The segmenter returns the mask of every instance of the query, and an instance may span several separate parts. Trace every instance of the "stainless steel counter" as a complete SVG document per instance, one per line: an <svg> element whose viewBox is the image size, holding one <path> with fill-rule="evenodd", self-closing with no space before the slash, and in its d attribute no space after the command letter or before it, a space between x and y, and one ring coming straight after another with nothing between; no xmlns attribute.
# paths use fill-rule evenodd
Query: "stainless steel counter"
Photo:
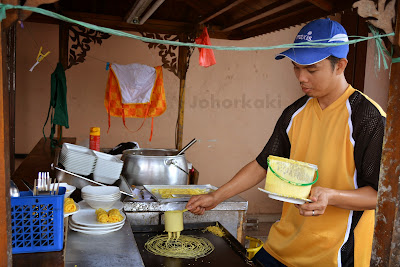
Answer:
<svg viewBox="0 0 400 267"><path fill-rule="evenodd" d="M69 229L68 232L66 244L65 261L65 267L80 267L119 266L132 266L139 267L144 266L141 256L128 221L127 220L121 230L103 235L89 235L73 231Z"/></svg>
<svg viewBox="0 0 400 267"><path fill-rule="evenodd" d="M89 235L73 231L69 229L66 242L65 265L67 267L86 266L84 267L113 266L132 266L139 267L144 266L141 256L132 232L135 226L164 224L163 212L168 210L185 209L186 202L161 203L155 202L135 202L129 198L124 201L124 209L127 216L127 220L122 229L118 231L103 235ZM244 245L244 237L243 233L244 225L244 220L248 205L247 201L237 196L223 202L212 210L207 212L201 216L194 215L189 212L184 212L184 223L211 222L218 221L235 237Z"/></svg>

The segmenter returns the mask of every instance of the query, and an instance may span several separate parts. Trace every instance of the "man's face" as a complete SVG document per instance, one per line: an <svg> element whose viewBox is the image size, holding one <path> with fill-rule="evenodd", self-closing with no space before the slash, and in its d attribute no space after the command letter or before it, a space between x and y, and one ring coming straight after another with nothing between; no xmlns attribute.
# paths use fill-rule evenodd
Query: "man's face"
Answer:
<svg viewBox="0 0 400 267"><path fill-rule="evenodd" d="M294 67L294 71L296 76L300 83L303 92L310 97L319 98L329 95L333 90L335 90L338 78L336 68L332 69L331 63L327 58L317 63L310 65L300 65L292 61Z"/></svg>

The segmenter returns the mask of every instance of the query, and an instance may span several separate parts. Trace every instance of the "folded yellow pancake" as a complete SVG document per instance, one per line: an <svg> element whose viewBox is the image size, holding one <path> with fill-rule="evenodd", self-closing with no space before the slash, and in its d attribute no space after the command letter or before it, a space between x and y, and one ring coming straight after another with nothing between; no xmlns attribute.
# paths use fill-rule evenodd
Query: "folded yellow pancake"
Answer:
<svg viewBox="0 0 400 267"><path fill-rule="evenodd" d="M123 217L118 209L111 209L108 213L109 221L110 223L119 222L123 220Z"/></svg>
<svg viewBox="0 0 400 267"><path fill-rule="evenodd" d="M109 222L109 218L107 212L104 210L100 208L96 210L97 221L101 223L107 223Z"/></svg>
<svg viewBox="0 0 400 267"><path fill-rule="evenodd" d="M77 208L75 203L73 199L71 198L66 198L64 201L64 212L67 213L75 212Z"/></svg>

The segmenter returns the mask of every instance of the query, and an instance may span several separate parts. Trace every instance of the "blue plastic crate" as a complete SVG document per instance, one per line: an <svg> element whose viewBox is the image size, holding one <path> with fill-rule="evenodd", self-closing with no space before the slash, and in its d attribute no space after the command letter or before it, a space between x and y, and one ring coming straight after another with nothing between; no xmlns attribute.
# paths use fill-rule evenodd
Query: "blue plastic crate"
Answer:
<svg viewBox="0 0 400 267"><path fill-rule="evenodd" d="M32 192L20 192L20 197L11 197L11 213L12 235L12 254L40 252L59 251L63 249L64 225L64 217L63 215L65 187L59 187L59 195L54 196L46 195L32 196Z"/></svg>

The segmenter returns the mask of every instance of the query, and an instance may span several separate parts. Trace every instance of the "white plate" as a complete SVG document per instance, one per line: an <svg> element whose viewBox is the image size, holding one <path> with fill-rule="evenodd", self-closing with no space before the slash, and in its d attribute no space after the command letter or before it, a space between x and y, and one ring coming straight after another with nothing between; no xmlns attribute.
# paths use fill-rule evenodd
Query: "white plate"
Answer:
<svg viewBox="0 0 400 267"><path fill-rule="evenodd" d="M68 213L64 213L64 218L77 213L81 210L79 209L81 209L79 204L77 203L75 203L76 207L76 211Z"/></svg>
<svg viewBox="0 0 400 267"><path fill-rule="evenodd" d="M72 230L86 234L93 235L99 235L106 234L120 230L122 227L121 225L119 228L103 231L91 231L83 230L78 228L72 227L74 226L69 225L69 228Z"/></svg>
<svg viewBox="0 0 400 267"><path fill-rule="evenodd" d="M95 210L90 206L89 206L87 202L84 200L83 200L79 202L79 204L82 210ZM123 203L121 201L117 201L110 209L117 209L121 211L122 211L123 207Z"/></svg>
<svg viewBox="0 0 400 267"><path fill-rule="evenodd" d="M97 227L84 226L77 224L72 220L69 220L69 224L75 228L88 231L94 230L92 231L103 231L110 230L114 229L119 228L124 225L125 222L121 222L121 224L116 225L108 226L108 224L103 224L102 226ZM103 226L104 225L104 228Z"/></svg>
<svg viewBox="0 0 400 267"><path fill-rule="evenodd" d="M305 203L306 202L313 202L309 199L292 197L279 194L270 192L265 190L266 189L258 188L261 191L268 194L268 196L272 199L278 200L280 201L287 202L295 204L299 204L301 205Z"/></svg>
<svg viewBox="0 0 400 267"><path fill-rule="evenodd" d="M75 214L71 217L74 222L75 223L84 226L96 226L100 227L106 225L110 226L115 225L121 224L121 222L111 223L104 224L104 223L97 222L95 211L94 209L90 210L83 210L80 212ZM123 223L126 219L126 215L123 213L120 214L124 217L122 221Z"/></svg>

